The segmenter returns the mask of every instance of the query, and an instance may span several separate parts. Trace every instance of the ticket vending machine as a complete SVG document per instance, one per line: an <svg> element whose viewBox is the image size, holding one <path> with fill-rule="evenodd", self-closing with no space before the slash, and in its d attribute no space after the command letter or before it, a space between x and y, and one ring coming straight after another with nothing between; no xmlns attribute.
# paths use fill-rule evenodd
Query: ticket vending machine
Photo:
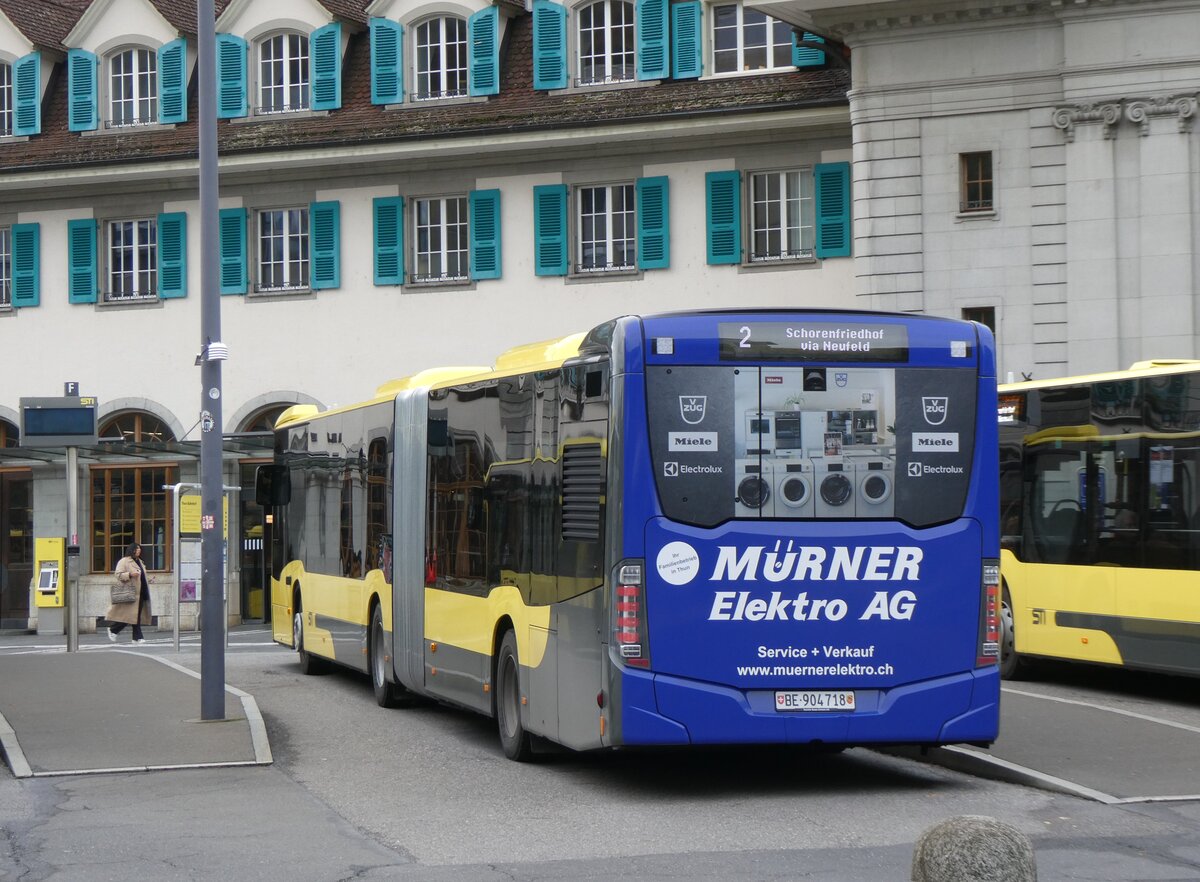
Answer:
<svg viewBox="0 0 1200 882"><path fill-rule="evenodd" d="M38 634L56 636L65 634L64 598L67 580L66 553L66 539L58 537L46 538L35 538L34 599L38 614Z"/></svg>

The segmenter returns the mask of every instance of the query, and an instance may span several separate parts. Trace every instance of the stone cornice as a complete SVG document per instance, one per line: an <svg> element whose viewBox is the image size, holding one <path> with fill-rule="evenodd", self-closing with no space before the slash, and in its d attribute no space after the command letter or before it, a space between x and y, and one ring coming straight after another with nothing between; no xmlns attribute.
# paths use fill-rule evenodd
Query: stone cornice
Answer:
<svg viewBox="0 0 1200 882"><path fill-rule="evenodd" d="M1184 133L1190 130L1200 102L1200 93L1194 93L1132 99L1122 99L1057 106L1052 113L1053 125L1064 132L1066 141L1074 141L1076 125L1097 123L1103 126L1103 134L1106 139L1116 138L1119 125L1123 119L1137 126L1139 136L1148 136L1151 119L1177 117L1178 131Z"/></svg>
<svg viewBox="0 0 1200 882"><path fill-rule="evenodd" d="M1057 17L1099 10L1112 11L1150 5L1166 6L1172 4L1158 0L1019 0L1007 2L959 2L940 0L909 2L893 0L865 5L840 6L815 0L801 0L796 5L805 9L819 31L831 33L853 46L855 36L865 37L874 34L892 34L898 29L965 26L977 26L988 23L1009 23L1032 17Z"/></svg>

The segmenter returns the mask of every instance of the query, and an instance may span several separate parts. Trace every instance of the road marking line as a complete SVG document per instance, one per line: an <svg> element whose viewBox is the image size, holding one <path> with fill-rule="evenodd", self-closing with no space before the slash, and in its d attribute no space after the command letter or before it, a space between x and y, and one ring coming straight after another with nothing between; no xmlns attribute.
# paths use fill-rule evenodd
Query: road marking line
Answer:
<svg viewBox="0 0 1200 882"><path fill-rule="evenodd" d="M1200 734L1200 728L1135 712L1093 703L1038 694L1005 686L1001 691L1028 697L1035 698L1104 711L1187 731Z"/></svg>

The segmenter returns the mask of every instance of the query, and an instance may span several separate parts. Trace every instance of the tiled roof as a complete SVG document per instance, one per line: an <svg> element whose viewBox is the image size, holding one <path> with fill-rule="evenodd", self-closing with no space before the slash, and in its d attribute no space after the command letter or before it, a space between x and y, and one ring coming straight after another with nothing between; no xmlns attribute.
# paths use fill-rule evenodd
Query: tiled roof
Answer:
<svg viewBox="0 0 1200 882"><path fill-rule="evenodd" d="M326 114L248 122L221 121L218 125L219 152L229 154L295 147L314 147L560 129L742 112L846 105L849 73L839 69L800 70L725 79L675 81L625 88L571 91L554 94L532 89L532 16L523 15L511 21L501 49L501 93L484 101L387 109L370 103L370 40L366 30L351 35L343 69L342 108ZM20 143L0 144L0 172L195 156L197 148L197 90L194 78L189 94L188 122L171 128L82 134L67 131L67 81L59 76L43 109L43 133Z"/></svg>
<svg viewBox="0 0 1200 882"><path fill-rule="evenodd" d="M0 8L30 41L42 47L62 48L63 41L93 0L0 0ZM184 34L195 34L197 29L197 3L193 0L149 0L175 29ZM317 0L336 18L362 25L367 22L366 8L371 0ZM219 17L229 5L232 0L214 0L215 15ZM501 0L506 3L513 0Z"/></svg>
<svg viewBox="0 0 1200 882"><path fill-rule="evenodd" d="M63 40L90 4L91 0L0 0L0 9L31 42L40 47L61 48Z"/></svg>

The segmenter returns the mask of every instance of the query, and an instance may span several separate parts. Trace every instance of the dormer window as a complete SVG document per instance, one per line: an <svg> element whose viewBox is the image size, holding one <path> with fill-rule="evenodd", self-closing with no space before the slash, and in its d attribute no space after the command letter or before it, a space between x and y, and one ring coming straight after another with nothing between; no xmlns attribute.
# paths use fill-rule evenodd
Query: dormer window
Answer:
<svg viewBox="0 0 1200 882"><path fill-rule="evenodd" d="M110 110L108 125L114 127L145 125L158 122L157 56L155 52L141 48L133 48L117 52L109 58Z"/></svg>
<svg viewBox="0 0 1200 882"><path fill-rule="evenodd" d="M758 10L745 8L740 4L714 6L712 39L713 69L716 74L790 69L794 66L792 29L790 25L772 18Z"/></svg>
<svg viewBox="0 0 1200 882"><path fill-rule="evenodd" d="M466 96L468 92L467 33L467 22L463 19L452 15L428 20L415 27L415 81L413 98L418 101Z"/></svg>
<svg viewBox="0 0 1200 882"><path fill-rule="evenodd" d="M276 34L261 41L259 45L259 90L260 102L256 112L265 114L306 110L310 107L309 88L309 42L306 36L298 34Z"/></svg>
<svg viewBox="0 0 1200 882"><path fill-rule="evenodd" d="M633 4L622 0L601 0L578 8L578 85L587 85L631 81L635 79L635 32Z"/></svg>

